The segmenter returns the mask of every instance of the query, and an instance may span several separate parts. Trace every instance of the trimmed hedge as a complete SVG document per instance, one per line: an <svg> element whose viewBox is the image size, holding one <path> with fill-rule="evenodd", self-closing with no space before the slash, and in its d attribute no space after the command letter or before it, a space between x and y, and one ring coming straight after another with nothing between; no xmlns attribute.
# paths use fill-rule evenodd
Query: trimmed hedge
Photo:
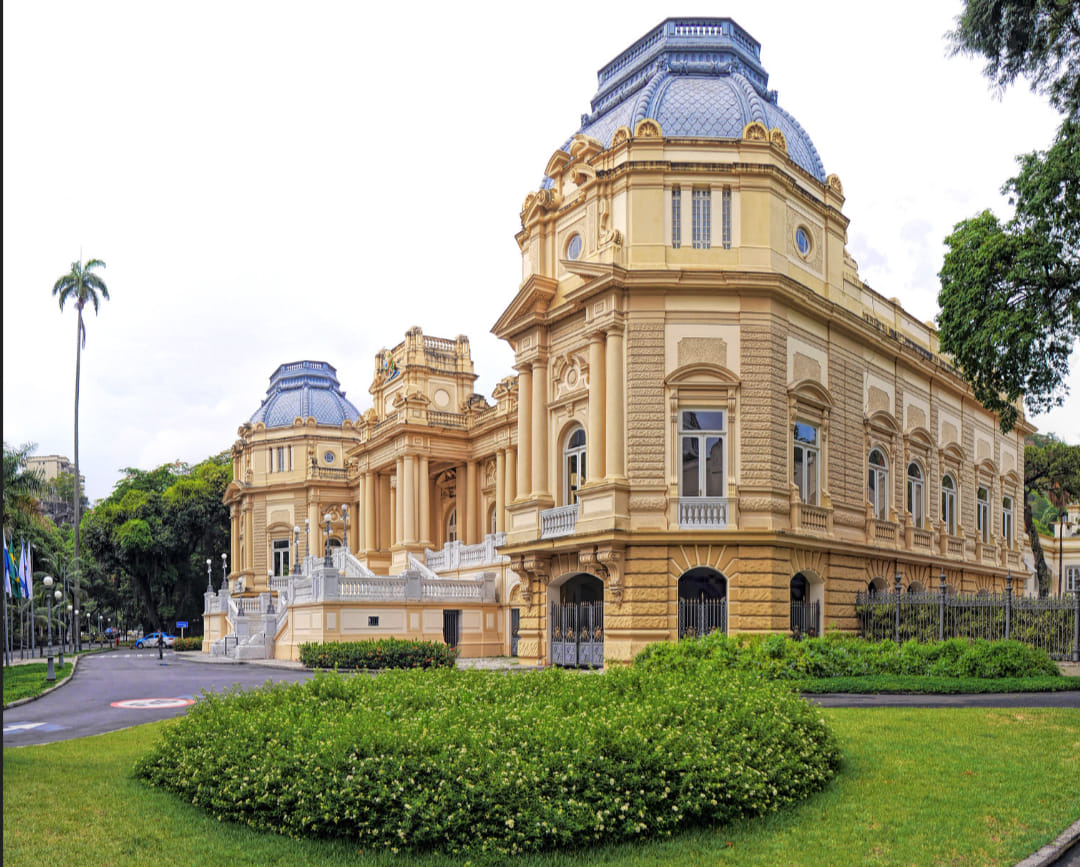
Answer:
<svg viewBox="0 0 1080 867"><path fill-rule="evenodd" d="M455 667L458 651L442 643L391 638L351 642L304 643L299 646L299 658L302 664L309 668L322 669L419 669Z"/></svg>
<svg viewBox="0 0 1080 867"><path fill-rule="evenodd" d="M1061 676L1058 667L1044 651L1013 641L990 641L955 638L943 642L919 643L913 640L899 645L892 641L872 642L853 636L833 632L823 637L795 641L782 635L760 636L735 635L714 632L702 638L649 645L635 658L634 665L649 670L689 670L701 665L750 671L771 678L787 679L845 677L872 675L911 675L945 677L990 678L1044 676Z"/></svg>
<svg viewBox="0 0 1080 867"><path fill-rule="evenodd" d="M183 638L177 638L172 647L174 651L188 652L191 651L201 651L203 641L202 637L185 637Z"/></svg>
<svg viewBox="0 0 1080 867"><path fill-rule="evenodd" d="M375 679L321 673L305 684L269 685L253 691L208 696L164 730L162 742L135 767L139 777L178 794L218 818L290 835L349 839L362 850L441 851L458 856L504 859L524 852L585 846L670 834L677 829L772 812L823 787L838 766L839 750L819 711L787 687L735 672L669 673L627 668L597 676L557 670L517 674L448 670L388 672Z"/></svg>

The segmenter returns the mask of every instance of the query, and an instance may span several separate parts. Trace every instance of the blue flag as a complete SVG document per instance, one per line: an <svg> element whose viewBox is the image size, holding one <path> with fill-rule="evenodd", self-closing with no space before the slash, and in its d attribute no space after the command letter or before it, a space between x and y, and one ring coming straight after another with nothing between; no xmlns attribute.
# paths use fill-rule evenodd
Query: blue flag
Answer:
<svg viewBox="0 0 1080 867"><path fill-rule="evenodd" d="M30 555L29 548L23 539L21 541L20 572L20 578L23 594L25 598L31 598L32 594L32 579L30 563Z"/></svg>
<svg viewBox="0 0 1080 867"><path fill-rule="evenodd" d="M8 558L7 554L6 533L4 539L4 551L3 555L4 559L3 571L4 581L4 589L5 595L9 597L12 596L12 587L9 573L7 567Z"/></svg>
<svg viewBox="0 0 1080 867"><path fill-rule="evenodd" d="M16 599L21 598L21 583L19 579L18 569L14 559L13 546L9 549L5 535L4 542L4 558L5 586L10 588L11 595Z"/></svg>

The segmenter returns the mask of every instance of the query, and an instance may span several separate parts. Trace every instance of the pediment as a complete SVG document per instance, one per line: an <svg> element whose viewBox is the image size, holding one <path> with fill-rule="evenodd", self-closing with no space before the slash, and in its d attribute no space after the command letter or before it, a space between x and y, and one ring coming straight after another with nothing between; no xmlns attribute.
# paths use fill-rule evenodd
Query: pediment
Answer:
<svg viewBox="0 0 1080 867"><path fill-rule="evenodd" d="M833 401L829 392L822 384L815 380L809 379L804 379L790 386L788 390L790 396L794 397L798 403L814 406L820 409L832 409Z"/></svg>
<svg viewBox="0 0 1080 867"><path fill-rule="evenodd" d="M933 439L930 433L925 427L918 426L911 429L907 434L910 442L921 447L928 449L933 448Z"/></svg>
<svg viewBox="0 0 1080 867"><path fill-rule="evenodd" d="M675 369L665 379L665 385L672 386L716 386L720 385L737 386L741 380L729 369L721 365L707 362L695 362Z"/></svg>
<svg viewBox="0 0 1080 867"><path fill-rule="evenodd" d="M558 281L534 273L522 285L514 299L499 318L492 328L492 332L498 337L505 339L522 328L544 319L558 288Z"/></svg>
<svg viewBox="0 0 1080 867"><path fill-rule="evenodd" d="M884 433L890 436L894 436L900 432L900 427L896 419L891 413L884 411L878 411L865 418L865 424L870 428L880 433Z"/></svg>

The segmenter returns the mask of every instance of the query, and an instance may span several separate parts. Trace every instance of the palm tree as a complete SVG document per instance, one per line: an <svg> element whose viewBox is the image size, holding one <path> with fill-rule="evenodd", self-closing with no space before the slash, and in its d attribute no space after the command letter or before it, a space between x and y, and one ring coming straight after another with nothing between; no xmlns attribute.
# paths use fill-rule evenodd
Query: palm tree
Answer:
<svg viewBox="0 0 1080 867"><path fill-rule="evenodd" d="M12 528L27 519L38 520L38 499L47 492L48 487L40 471L26 469L27 458L36 447L34 443L27 443L17 448L12 448L5 442L3 446L3 507L4 525Z"/></svg>
<svg viewBox="0 0 1080 867"><path fill-rule="evenodd" d="M59 278L53 286L52 294L58 298L61 312L69 299L74 303L78 314L77 325L74 419L74 472L75 480L74 517L74 545L73 558L76 563L79 559L80 487L78 414L80 389L81 351L85 345L86 331L83 315L83 309L88 301L92 303L96 315L99 309L100 297L109 300L109 294L105 283L93 270L98 267L105 268L105 263L98 259L91 259L84 266L81 260L72 263L70 271ZM74 628L76 638L80 635L77 616Z"/></svg>

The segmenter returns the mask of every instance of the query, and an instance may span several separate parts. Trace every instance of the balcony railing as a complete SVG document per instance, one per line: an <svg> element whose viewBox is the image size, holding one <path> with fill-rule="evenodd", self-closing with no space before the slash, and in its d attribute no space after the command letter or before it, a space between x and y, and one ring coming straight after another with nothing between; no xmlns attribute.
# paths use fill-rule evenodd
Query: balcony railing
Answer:
<svg viewBox="0 0 1080 867"><path fill-rule="evenodd" d="M960 537L949 537L947 540L946 553L951 556L958 557L964 557L964 540Z"/></svg>
<svg viewBox="0 0 1080 867"><path fill-rule="evenodd" d="M574 533L578 514L578 504L571 505L540 511L541 529L541 539L556 538L572 535Z"/></svg>
<svg viewBox="0 0 1080 867"><path fill-rule="evenodd" d="M680 497L678 503L678 520L680 529L723 529L727 527L728 519L728 499L712 497Z"/></svg>
<svg viewBox="0 0 1080 867"><path fill-rule="evenodd" d="M823 507L811 505L804 503L800 505L800 518L801 528L814 533L818 533L823 535L827 533L828 521L828 510Z"/></svg>
<svg viewBox="0 0 1080 867"><path fill-rule="evenodd" d="M893 522L878 520L874 520L874 525L873 542L877 544L883 544L893 546L897 545L897 535L898 525Z"/></svg>
<svg viewBox="0 0 1080 867"><path fill-rule="evenodd" d="M425 551L424 561L427 567L437 572L495 564L508 561L508 557L498 554L497 546L505 544L505 533L487 534L483 542L475 545L463 545L460 540L449 542L437 551L429 549Z"/></svg>
<svg viewBox="0 0 1080 867"><path fill-rule="evenodd" d="M930 548L932 544L932 534L929 530L915 528L913 531L913 543L915 547L926 549Z"/></svg>

